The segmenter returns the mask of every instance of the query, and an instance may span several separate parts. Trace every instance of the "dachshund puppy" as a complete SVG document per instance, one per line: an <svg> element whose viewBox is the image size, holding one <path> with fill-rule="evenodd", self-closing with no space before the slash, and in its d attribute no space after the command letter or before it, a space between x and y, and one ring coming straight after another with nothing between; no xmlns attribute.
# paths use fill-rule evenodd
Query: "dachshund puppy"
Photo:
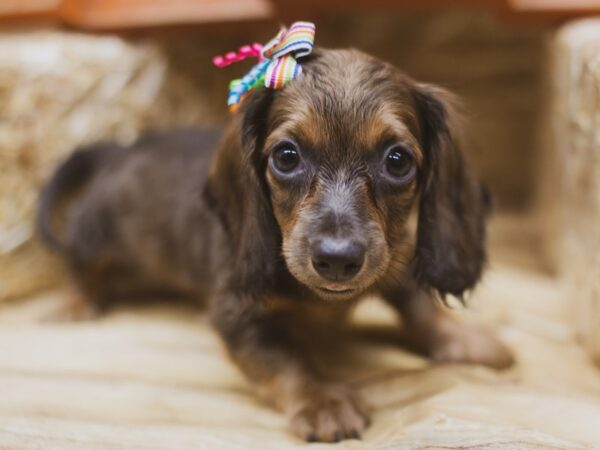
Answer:
<svg viewBox="0 0 600 450"><path fill-rule="evenodd" d="M303 340L313 327L334 327L363 296L378 294L400 314L406 331L433 360L484 364L499 369L512 364L511 353L490 334L455 322L434 299L438 296L461 296L478 282L485 264L485 217L489 208L488 196L465 162L455 113L443 90L415 82L391 66L356 50L318 50L302 60L303 74L280 90L262 89L251 91L220 136L199 131L184 131L144 137L129 148L104 143L77 151L59 168L41 196L38 221L41 234L49 244L63 254L82 292L99 307L119 298L171 291L206 301L211 319L234 361L260 393L288 416L294 432L306 440L331 441L358 437L368 424L368 412L359 397L346 386L324 379L313 365ZM416 211L417 227L408 227L410 211Z"/></svg>

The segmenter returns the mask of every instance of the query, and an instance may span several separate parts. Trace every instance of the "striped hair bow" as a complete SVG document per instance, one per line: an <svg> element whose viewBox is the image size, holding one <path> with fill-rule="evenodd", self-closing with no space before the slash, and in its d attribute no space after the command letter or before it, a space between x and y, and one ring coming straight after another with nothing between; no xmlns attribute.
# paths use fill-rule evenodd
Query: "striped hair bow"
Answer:
<svg viewBox="0 0 600 450"><path fill-rule="evenodd" d="M308 22L296 22L288 29L282 28L276 37L263 46L256 43L251 46L242 46L238 52L231 52L223 56L218 56L213 59L214 64L219 67L224 67L252 56L259 58L259 62L241 79L233 80L230 84L228 102L230 109L235 110L242 99L250 90L263 85L268 88L280 89L291 80L297 78L303 69L296 59L307 55L311 53L313 46L315 31L315 24Z"/></svg>

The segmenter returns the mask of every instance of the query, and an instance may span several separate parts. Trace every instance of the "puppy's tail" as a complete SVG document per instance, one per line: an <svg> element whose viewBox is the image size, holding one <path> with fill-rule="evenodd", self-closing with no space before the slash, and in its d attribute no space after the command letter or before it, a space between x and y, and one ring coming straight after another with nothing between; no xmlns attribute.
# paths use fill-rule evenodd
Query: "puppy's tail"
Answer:
<svg viewBox="0 0 600 450"><path fill-rule="evenodd" d="M40 194L36 222L37 232L49 247L58 251L65 251L65 245L61 240L53 226L57 209L63 205L69 197L81 188L90 180L103 160L117 147L112 144L100 143L77 150L58 167Z"/></svg>

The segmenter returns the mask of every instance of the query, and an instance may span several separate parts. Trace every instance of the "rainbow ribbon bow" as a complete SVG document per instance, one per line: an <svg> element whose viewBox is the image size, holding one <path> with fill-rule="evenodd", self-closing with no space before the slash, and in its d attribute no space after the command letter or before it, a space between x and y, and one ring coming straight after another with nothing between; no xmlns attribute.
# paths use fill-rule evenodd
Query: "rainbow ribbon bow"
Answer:
<svg viewBox="0 0 600 450"><path fill-rule="evenodd" d="M231 52L224 56L218 56L213 59L214 64L220 67L224 67L234 62L240 61L248 57L255 56L259 57L259 61L244 77L232 81L229 87L228 106L234 111L248 91L262 85L268 88L280 89L291 80L295 79L301 74L302 68L296 59L310 54L313 47L315 31L315 24L308 22L296 22L288 29L282 28L275 38L262 47L256 43L251 46L242 46L237 53Z"/></svg>

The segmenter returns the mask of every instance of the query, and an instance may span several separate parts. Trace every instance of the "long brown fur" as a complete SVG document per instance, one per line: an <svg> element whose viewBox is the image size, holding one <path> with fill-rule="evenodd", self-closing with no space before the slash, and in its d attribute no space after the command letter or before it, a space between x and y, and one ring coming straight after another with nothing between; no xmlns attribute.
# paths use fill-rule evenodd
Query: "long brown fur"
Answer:
<svg viewBox="0 0 600 450"><path fill-rule="evenodd" d="M461 295L476 285L485 264L485 217L490 205L486 193L464 160L457 117L447 94L438 88L419 84L384 62L354 50L319 50L301 61L303 74L280 91L253 90L221 135L192 130L146 136L128 148L106 143L79 150L58 169L41 196L38 227L50 245L63 254L82 292L97 305L104 306L117 299L163 292L185 295L208 303L211 319L234 361L260 393L288 416L294 432L308 440L330 441L359 437L369 422L367 407L349 387L323 379L314 366L301 336L339 324L354 304L367 294L379 294L401 314L406 331L423 351L438 360L481 363L500 368L511 364L511 354L488 333L459 325L433 300L436 295ZM339 235L357 242L364 254L356 274L347 280L325 280L315 267L314 242ZM391 182L382 173L386 148L397 143L410 150L416 175L402 183ZM286 140L298 147L304 170L293 178L282 176L272 167L273 152ZM411 211L418 213L416 231L409 226Z"/></svg>

